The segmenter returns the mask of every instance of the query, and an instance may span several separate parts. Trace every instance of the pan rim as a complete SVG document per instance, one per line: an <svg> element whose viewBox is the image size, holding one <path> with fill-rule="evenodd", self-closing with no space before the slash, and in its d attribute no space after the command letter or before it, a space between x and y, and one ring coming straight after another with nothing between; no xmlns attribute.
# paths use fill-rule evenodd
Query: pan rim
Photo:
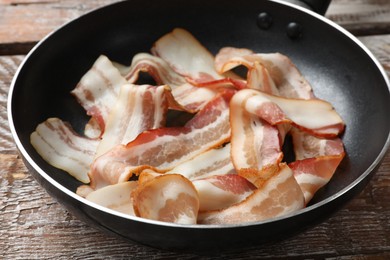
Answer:
<svg viewBox="0 0 390 260"><path fill-rule="evenodd" d="M110 6L118 5L127 1L120 1L93 9L78 17L60 26L48 34L37 43L29 52L25 57L17 69L11 82L8 94L7 106L8 122L12 136L17 148L23 157L40 176L60 191L73 199L92 208L117 217L132 221L142 222L148 224L169 227L188 229L228 229L255 226L280 221L288 218L298 216L319 208L343 196L365 179L372 173L375 168L379 166L390 147L390 131L388 132L387 139L381 150L369 167L356 179L351 183L333 195L314 204L297 211L278 217L265 220L235 224L206 225L196 224L191 225L170 223L161 221L152 220L134 216L127 215L104 207L83 198L67 188L50 176L34 161L25 148L20 139L14 123L12 107L14 92L19 75L27 62L37 49L53 35L70 24L78 21L84 17L99 10L102 10ZM358 39L344 28L334 22L323 16L305 8L280 0L267 0L267 1L297 9L310 15L318 19L335 28L354 42L368 55L380 72L386 84L390 95L390 82L386 72L372 52Z"/></svg>

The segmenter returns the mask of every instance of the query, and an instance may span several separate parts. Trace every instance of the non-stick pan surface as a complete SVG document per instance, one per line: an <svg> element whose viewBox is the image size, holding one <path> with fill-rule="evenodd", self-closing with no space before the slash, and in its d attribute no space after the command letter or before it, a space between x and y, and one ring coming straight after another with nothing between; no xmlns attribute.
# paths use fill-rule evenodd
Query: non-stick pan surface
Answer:
<svg viewBox="0 0 390 260"><path fill-rule="evenodd" d="M384 72L366 49L352 36L324 18L312 12L278 2L253 0L240 1L167 0L163 1L133 0L118 3L94 11L67 24L44 39L28 55L15 76L9 95L9 120L16 143L27 165L34 176L48 192L74 214L92 225L142 243L156 247L192 250L208 250L236 248L287 236L321 221L360 191L378 167L389 145L389 135L390 123L388 113L390 109L389 84ZM222 47L229 46L248 48L261 53L278 52L288 55L312 85L315 95L332 103L346 123L346 131L342 137L347 154L330 183L319 192L307 208L284 217L261 222L222 226L184 226L129 217L95 205L75 195L74 190L81 184L65 173L45 163L30 144L30 135L38 124L50 117L58 117L69 122L79 132L88 119L83 110L70 93L84 73L89 69L100 54L105 54L112 60L129 65L134 54L149 51L154 41L177 27L186 28L214 54ZM273 18L269 29L261 29L258 25L258 15L264 11ZM300 24L301 33L296 37L288 37L286 30L291 21Z"/></svg>

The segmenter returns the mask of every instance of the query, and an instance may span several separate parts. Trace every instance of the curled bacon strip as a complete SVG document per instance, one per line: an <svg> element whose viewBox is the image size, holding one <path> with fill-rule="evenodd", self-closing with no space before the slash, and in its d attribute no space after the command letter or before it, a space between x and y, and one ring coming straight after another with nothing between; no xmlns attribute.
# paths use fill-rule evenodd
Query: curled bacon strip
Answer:
<svg viewBox="0 0 390 260"><path fill-rule="evenodd" d="M95 118L101 130L104 130L106 121L110 112L118 97L121 86L126 83L125 78L121 75L119 71L105 55L101 55L95 62L91 68L81 79L74 90L70 91L77 99L87 112L87 114Z"/></svg>
<svg viewBox="0 0 390 260"><path fill-rule="evenodd" d="M91 185L95 187L99 187L128 180L134 173L138 173L146 168L153 168L159 171L166 171L187 160L212 148L220 145L227 141L230 137L229 115L228 104L232 93L226 92L211 101L193 118L183 127L174 127L164 128L143 132L136 139L125 146L121 145L117 146L105 154L97 158L92 165L89 175L91 179Z"/></svg>
<svg viewBox="0 0 390 260"><path fill-rule="evenodd" d="M158 176L147 181L136 189L133 196L134 200L134 210L137 216L155 220L183 224L196 224L199 207L199 203L198 194L192 182L181 175L177 174L168 174Z"/></svg>
<svg viewBox="0 0 390 260"><path fill-rule="evenodd" d="M238 92L233 99L242 100L241 96L247 97L244 104L246 111L258 116L272 125L275 125L283 123L288 123L312 134L322 137L334 137L340 134L344 129L344 122L335 110L331 104L325 101L317 99L312 99L308 100L287 98L279 97L271 95L251 89L245 89Z"/></svg>
<svg viewBox="0 0 390 260"><path fill-rule="evenodd" d="M42 157L45 160L54 167L61 169L67 172L78 180L84 183L89 183L88 171L93 160L99 140L91 139L79 135L73 130L69 124L57 118L50 118L38 125L36 129L30 136L30 141L34 148Z"/></svg>
<svg viewBox="0 0 390 260"><path fill-rule="evenodd" d="M318 190L329 182L345 155L343 144L340 138L327 139L317 138L301 131L294 129L291 132L293 139L296 161L289 164L290 168L294 171L294 175L304 194L306 203L307 204Z"/></svg>
<svg viewBox="0 0 390 260"><path fill-rule="evenodd" d="M155 43L152 49L152 53L162 58L179 74L192 79L195 82L201 82L217 80L225 78L217 72L214 67L214 57L194 36L187 31L176 27L171 33L166 34L158 40Z"/></svg>
<svg viewBox="0 0 390 260"><path fill-rule="evenodd" d="M255 67L255 63L262 65L267 71L271 77L281 96L292 98L298 98L309 99L314 97L311 86L288 57L279 53L271 53L267 54L259 53L255 53L248 49L239 49L231 47L225 47L220 50L215 59L215 67L219 73L224 73L238 66L242 65L251 70Z"/></svg>
<svg viewBox="0 0 390 260"><path fill-rule="evenodd" d="M291 170L286 164L282 164L280 171L267 179L262 186L257 189L243 201L221 210L214 210L200 213L198 217L198 223L203 224L234 224L246 222L260 221L285 215L303 208L304 206L304 197L300 188L295 179Z"/></svg>
<svg viewBox="0 0 390 260"><path fill-rule="evenodd" d="M216 90L208 88L202 88L196 87L186 81L184 77L175 72L166 61L158 57L145 53L141 53L134 56L132 62L131 66L126 69L122 67L122 73L124 73L129 82L135 83L137 81L140 71L145 72L151 75L157 84L167 84L172 90L172 94L175 101L182 106L182 110L192 113L199 111L206 103L216 96L217 92Z"/></svg>
<svg viewBox="0 0 390 260"><path fill-rule="evenodd" d="M131 193L138 187L138 183L135 181L126 182L113 185L107 186L99 190L93 191L86 196L86 199L97 204L119 212L129 215L135 215L133 207L133 202L131 197Z"/></svg>
<svg viewBox="0 0 390 260"><path fill-rule="evenodd" d="M146 130L159 128L165 125L166 116L168 109L168 95L167 92L171 91L165 86L160 86L156 87L149 85L140 85L125 84L121 88L119 97L108 118L104 134L96 152L96 156L100 156L115 146L121 144L126 144L131 141L132 141L141 133Z"/></svg>
<svg viewBox="0 0 390 260"><path fill-rule="evenodd" d="M242 201L248 196L253 193L256 188L253 184L243 177L235 174L226 174L224 175L216 175L209 177L201 179L194 180L193 183L199 195L200 206L199 209L201 211L220 210L231 206Z"/></svg>
<svg viewBox="0 0 390 260"><path fill-rule="evenodd" d="M272 166L277 165L281 162L283 155L281 150L281 146L278 129L261 120L258 116L248 113L245 109L245 101L249 97L245 93L252 95L252 93L239 91L236 95L234 95L230 103L230 110L231 140L231 156L233 164L238 173L254 183L263 175L270 170L272 170Z"/></svg>
<svg viewBox="0 0 390 260"><path fill-rule="evenodd" d="M131 65L126 72L121 72L126 74L125 77L129 82L134 83L138 80L139 74L141 72L146 72L151 75L158 85L167 84L173 89L182 85L186 83L185 78L173 71L167 62L160 58L147 53L139 53L134 56Z"/></svg>

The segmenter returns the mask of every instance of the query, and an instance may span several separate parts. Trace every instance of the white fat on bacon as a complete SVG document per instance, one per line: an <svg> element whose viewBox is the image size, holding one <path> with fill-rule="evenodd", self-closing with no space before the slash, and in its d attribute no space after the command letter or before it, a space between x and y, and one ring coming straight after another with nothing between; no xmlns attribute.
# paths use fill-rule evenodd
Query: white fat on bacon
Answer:
<svg viewBox="0 0 390 260"><path fill-rule="evenodd" d="M236 224L250 222L261 221L285 215L296 211L304 207L304 197L300 188L295 179L291 170L286 164L282 164L279 172L278 172L266 180L261 187L257 189L243 201L221 210L215 210L199 213L198 220L198 224Z"/></svg>
<svg viewBox="0 0 390 260"><path fill-rule="evenodd" d="M242 201L248 196L253 193L256 188L253 184L243 177L236 174L225 174L223 175L216 175L209 177L201 179L193 180L193 183L199 195L199 203L200 201L199 211L220 210L226 208Z"/></svg>
<svg viewBox="0 0 390 260"><path fill-rule="evenodd" d="M108 152L97 158L92 165L89 175L91 179L91 184L95 188L126 181L134 174L137 174L146 168L152 168L158 171L167 171L184 162L208 150L221 145L227 141L230 137L229 112L228 103L231 97L231 93L224 93L212 100L183 127L169 127L146 131L141 134L133 141L125 145L119 145L115 147Z"/></svg>
<svg viewBox="0 0 390 260"><path fill-rule="evenodd" d="M224 147L212 149L203 153L202 153L195 157L178 165L172 169L165 173L167 174L174 173L178 173L182 175L191 180L196 180L196 179L209 177L215 175L228 174L232 174L236 172L231 161L230 154L230 143L224 146Z"/></svg>
<svg viewBox="0 0 390 260"><path fill-rule="evenodd" d="M183 176L178 174L167 174L155 177L144 183L137 188L134 193L134 209L137 216L149 219L180 224L196 224L199 207L199 201L198 194L192 182Z"/></svg>
<svg viewBox="0 0 390 260"><path fill-rule="evenodd" d="M78 180L84 183L89 183L88 171L93 160L97 146L99 141L94 139L90 139L79 135L72 129L70 125L57 118L50 118L38 125L36 129L30 136L30 141L34 148L42 157L46 161L51 165L67 172Z"/></svg>
<svg viewBox="0 0 390 260"><path fill-rule="evenodd" d="M103 55L100 55L93 65L83 77L77 85L71 92L77 99L87 112L87 114L95 118L101 129L104 129L106 121L111 109L117 100L120 89L121 86L126 83L126 79L121 75L119 71L107 57Z"/></svg>
<svg viewBox="0 0 390 260"><path fill-rule="evenodd" d="M288 57L279 53L255 53L251 50L247 49L242 49L230 47L223 47L216 56L215 63L215 67L219 73L224 73L238 66L242 65L248 68L249 71L254 68L256 63L262 65L267 71L271 77L281 96L292 98L298 98L309 99L313 97L312 89L311 86Z"/></svg>
<svg viewBox="0 0 390 260"><path fill-rule="evenodd" d="M131 181L108 186L98 190L90 192L85 198L90 201L102 206L128 215L135 216L131 194L138 186L138 183L135 181Z"/></svg>
<svg viewBox="0 0 390 260"><path fill-rule="evenodd" d="M164 126L168 109L168 99L166 93L170 91L167 86L160 86L124 84L121 88L119 97L115 105L111 110L110 114L107 120L106 127L96 153L96 157L100 156L111 149L115 146L121 144L126 144L132 141L141 133L146 130L155 129Z"/></svg>

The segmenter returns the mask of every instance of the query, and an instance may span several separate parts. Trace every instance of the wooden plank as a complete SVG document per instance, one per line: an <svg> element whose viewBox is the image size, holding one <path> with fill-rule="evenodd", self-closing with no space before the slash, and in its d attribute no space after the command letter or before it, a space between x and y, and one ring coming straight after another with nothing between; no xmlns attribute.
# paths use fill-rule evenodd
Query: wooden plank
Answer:
<svg viewBox="0 0 390 260"><path fill-rule="evenodd" d="M101 0L85 1L81 2L76 0L0 0L0 55L6 55L25 54L40 40L46 35L57 28L61 25L95 8L119 1L117 0ZM333 0L330 6L326 16L332 20L340 24L352 32L359 35L370 34L386 33L390 32L390 1L384 0Z"/></svg>
<svg viewBox="0 0 390 260"><path fill-rule="evenodd" d="M100 232L78 220L50 197L33 179L22 162L12 141L7 124L6 111L6 105L7 95L12 76L24 56L0 56L0 186L0 259L97 259L117 258L158 259L168 258L177 259L199 259L200 255L176 252L164 251L140 245ZM246 259L250 258L281 259L323 258L336 259L386 259L390 258L390 177L390 154L389 152L380 168L363 192L325 222L293 237L282 241L254 247L241 252L221 252L213 259ZM359 38L373 51L390 75L390 35L385 36L365 37Z"/></svg>
<svg viewBox="0 0 390 260"><path fill-rule="evenodd" d="M326 14L326 17L342 26L355 35L364 35L385 34L390 33L390 1L386 0L333 0Z"/></svg>
<svg viewBox="0 0 390 260"><path fill-rule="evenodd" d="M11 54L24 54L37 42L50 32L54 30L61 25L95 8L119 1L117 0L102 0L84 1L82 2L75 0L3 0L0 3L0 55Z"/></svg>
<svg viewBox="0 0 390 260"><path fill-rule="evenodd" d="M7 102L9 87L11 83L12 78L17 68L21 62L24 57L22 56L13 56L1 57L0 55L0 117L0 152L15 152L15 145L10 133L8 122L7 113Z"/></svg>

